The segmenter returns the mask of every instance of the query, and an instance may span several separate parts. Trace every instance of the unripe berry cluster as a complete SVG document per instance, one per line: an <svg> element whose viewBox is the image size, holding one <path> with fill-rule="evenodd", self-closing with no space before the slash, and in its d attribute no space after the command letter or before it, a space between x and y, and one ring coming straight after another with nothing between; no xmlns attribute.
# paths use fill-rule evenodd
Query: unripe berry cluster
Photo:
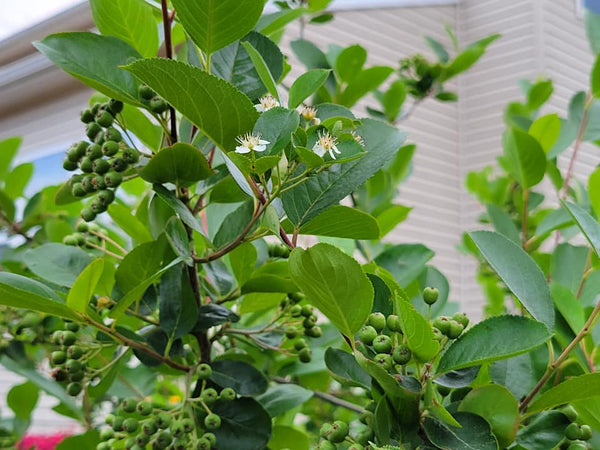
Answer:
<svg viewBox="0 0 600 450"><path fill-rule="evenodd" d="M558 448L565 450L586 450L591 448L587 442L592 438L593 434L592 428L589 425L577 423L578 415L577 411L570 405L567 405L558 410L566 416L571 423L564 430L565 437L560 444Z"/></svg>
<svg viewBox="0 0 600 450"><path fill-rule="evenodd" d="M169 107L167 103L163 98L159 96L149 86L141 84L138 90L138 98L142 104L143 104L152 112L156 114L161 114L165 112Z"/></svg>
<svg viewBox="0 0 600 450"><path fill-rule="evenodd" d="M358 333L359 340L367 347L371 347L376 354L372 359L378 364L391 373L398 373L399 367L405 365L410 362L412 355L410 350L403 340L403 333L400 318L396 315L391 314L386 317L382 312L376 312L369 315L367 323Z"/></svg>
<svg viewBox="0 0 600 450"><path fill-rule="evenodd" d="M454 313L453 317L445 316L440 316L433 321L434 332L439 339L441 339L445 336L449 339L457 339L463 332L469 323L468 317L463 313Z"/></svg>
<svg viewBox="0 0 600 450"><path fill-rule="evenodd" d="M125 143L121 134L113 125L116 117L123 109L123 104L119 101L111 100L105 103L96 103L90 108L83 111L80 118L86 125L86 134L91 142L81 141L74 143L67 151L66 157L63 162L63 168L69 171L80 169L82 173L73 175L70 180L71 193L76 197L82 197L95 192L95 197L91 203L81 211L81 217L86 221L93 221L97 214L104 212L115 199L115 190L123 180L122 173L138 162L140 157L138 150L130 147Z"/></svg>
<svg viewBox="0 0 600 450"><path fill-rule="evenodd" d="M348 423L338 420L332 423L324 423L320 430L320 434L321 440L318 448L322 450L334 450L338 448L338 444L346 443L347 450L363 450L374 437L374 433L371 425L373 418L373 413L370 411L366 411L359 416L361 421L365 426L361 427L361 431L351 436Z"/></svg>
<svg viewBox="0 0 600 450"><path fill-rule="evenodd" d="M294 349L297 353L299 360L304 363L309 363L312 359L312 352L309 347L307 341L301 335L308 338L318 338L322 336L323 332L321 328L317 326L318 318L312 305L307 303L301 304L305 299L304 295L300 293L289 293L287 297L280 305L284 313L286 326L284 328L285 337L291 341Z"/></svg>
<svg viewBox="0 0 600 450"><path fill-rule="evenodd" d="M89 376L86 363L87 359L87 347L78 342L78 335L80 328L77 323L67 322L63 330L57 330L52 334L51 341L55 346L50 356L50 363L53 368L51 375L56 381L64 385L67 393L72 396L76 396L80 394Z"/></svg>
<svg viewBox="0 0 600 450"><path fill-rule="evenodd" d="M96 235L89 232L102 234L106 234L106 230L104 230L94 223L89 224L83 221L77 224L75 232L64 237L62 242L66 245L84 247L89 244L97 246L101 244L101 239Z"/></svg>

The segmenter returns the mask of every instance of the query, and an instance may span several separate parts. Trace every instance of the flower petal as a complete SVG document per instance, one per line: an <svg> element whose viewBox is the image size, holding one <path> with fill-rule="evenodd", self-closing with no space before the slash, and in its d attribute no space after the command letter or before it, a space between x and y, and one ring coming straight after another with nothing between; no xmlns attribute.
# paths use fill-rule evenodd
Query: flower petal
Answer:
<svg viewBox="0 0 600 450"><path fill-rule="evenodd" d="M266 141L266 140L259 139L259 145L266 145L270 144L270 141Z"/></svg>
<svg viewBox="0 0 600 450"><path fill-rule="evenodd" d="M254 147L253 150L257 152L262 152L266 150L266 146L264 145L258 145Z"/></svg>
<svg viewBox="0 0 600 450"><path fill-rule="evenodd" d="M264 112L265 110L265 109L261 104L258 104L254 105L255 109L259 112Z"/></svg>
<svg viewBox="0 0 600 450"><path fill-rule="evenodd" d="M250 149L244 146L236 146L235 152L238 153L242 154L249 153L250 151Z"/></svg>

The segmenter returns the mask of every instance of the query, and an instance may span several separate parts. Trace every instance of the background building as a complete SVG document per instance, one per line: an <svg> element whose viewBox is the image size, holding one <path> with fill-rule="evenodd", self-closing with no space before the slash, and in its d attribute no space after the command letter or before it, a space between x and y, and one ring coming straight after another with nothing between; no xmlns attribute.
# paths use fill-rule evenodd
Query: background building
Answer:
<svg viewBox="0 0 600 450"><path fill-rule="evenodd" d="M369 51L368 64L391 64L403 57L419 52L432 56L423 39L427 34L446 44L449 40L444 29L445 24L455 30L462 45L498 32L503 36L491 45L483 58L451 87L458 92L459 101L455 103L424 102L401 126L409 132L409 139L418 144L412 176L402 187L399 202L415 207L408 218L389 237L397 242L422 242L436 252L433 262L451 281L451 300L460 302L462 309L474 317L480 315L482 296L474 278L475 262L455 249L462 232L474 228L481 208L463 188L466 173L492 163L501 151L501 137L504 129L503 110L509 101L523 99L517 83L522 79L551 78L554 82L554 94L545 112L554 111L564 115L570 98L578 90L587 88L592 59L584 33L580 0L338 0L332 3L337 15L334 21L323 25L309 25L304 33L315 43L347 45L359 43ZM37 161L37 186L65 178L61 168L62 152L72 142L81 138L79 112L87 103L91 91L55 67L34 49L29 43L54 31L91 29L93 25L87 4L83 3L43 23L0 42L0 139L16 135L25 137L20 159ZM587 175L599 162L598 154L585 144L577 161L575 175ZM44 409L38 409L35 423L38 428L56 430L57 424ZM0 378L0 392L4 392L13 380L3 374ZM298 37L298 27L290 26L285 39L289 41ZM570 149L562 154L560 161L564 168L570 155Z"/></svg>

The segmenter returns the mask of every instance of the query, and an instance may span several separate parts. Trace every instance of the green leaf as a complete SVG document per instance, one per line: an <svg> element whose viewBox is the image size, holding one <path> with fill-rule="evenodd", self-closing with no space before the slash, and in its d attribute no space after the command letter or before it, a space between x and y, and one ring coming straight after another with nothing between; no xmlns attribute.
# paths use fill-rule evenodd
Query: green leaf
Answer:
<svg viewBox="0 0 600 450"><path fill-rule="evenodd" d="M569 378L539 395L536 400L532 402L527 410L526 415L528 416L537 412L553 408L563 404L575 402L579 400L586 400L592 397L598 396L600 392L600 373L592 373Z"/></svg>
<svg viewBox="0 0 600 450"><path fill-rule="evenodd" d="M158 31L152 7L143 1L137 0L91 0L90 5L93 18L98 29L102 34L118 37L138 50L140 54L146 57L156 56L158 48Z"/></svg>
<svg viewBox="0 0 600 450"><path fill-rule="evenodd" d="M284 28L288 24L304 14L307 10L301 7L290 9L286 9L269 14L263 15L256 26L256 30L266 35L273 35Z"/></svg>
<svg viewBox="0 0 600 450"><path fill-rule="evenodd" d="M229 261L234 275L239 286L242 286L250 277L254 269L258 255L256 248L252 243L248 242L239 246L230 252L228 254Z"/></svg>
<svg viewBox="0 0 600 450"><path fill-rule="evenodd" d="M553 86L552 81L548 80L544 80L536 83L528 90L527 95L527 102L526 106L532 111L538 110L550 97L553 91Z"/></svg>
<svg viewBox="0 0 600 450"><path fill-rule="evenodd" d="M424 401L427 412L441 421L454 427L460 428L461 426L445 407L443 405L443 399L436 390L431 380L427 380L427 383L425 389Z"/></svg>
<svg viewBox="0 0 600 450"><path fill-rule="evenodd" d="M548 411L537 416L517 433L516 442L525 449L548 449L557 447L564 438L565 429L570 423L566 416L558 411Z"/></svg>
<svg viewBox="0 0 600 450"><path fill-rule="evenodd" d="M391 83L387 91L381 96L381 103L384 109L384 112L388 121L393 122L399 115L407 95L407 91L406 84L400 80L396 80Z"/></svg>
<svg viewBox="0 0 600 450"><path fill-rule="evenodd" d="M223 359L211 363L212 373L210 380L214 383L223 388L228 387L234 389L239 395L248 396L263 394L268 389L268 382L264 375L257 369L253 366L245 362L241 361Z"/></svg>
<svg viewBox="0 0 600 450"><path fill-rule="evenodd" d="M34 46L55 64L65 71L89 86L110 97L132 104L141 106L138 99L138 88L140 83L129 73L119 67L134 60L141 58L140 54L130 45L115 37L109 36L102 36L88 32L71 32L50 35L40 41L33 42Z"/></svg>
<svg viewBox="0 0 600 450"><path fill-rule="evenodd" d="M574 246L568 243L562 243L555 247L550 259L550 270L549 278L554 283L560 284L574 293L578 291L586 266L589 249L587 246Z"/></svg>
<svg viewBox="0 0 600 450"><path fill-rule="evenodd" d="M361 45L352 45L342 50L337 57L335 63L335 70L341 81L349 84L362 70L367 58L367 52Z"/></svg>
<svg viewBox="0 0 600 450"><path fill-rule="evenodd" d="M229 151L234 149L236 145L236 137L250 131L258 115L251 101L243 94L227 82L205 72L201 69L181 62L161 58L140 60L124 67L147 84L193 123L209 138L224 151ZM191 91L195 95L188 95ZM184 82L185 86L180 85Z"/></svg>
<svg viewBox="0 0 600 450"><path fill-rule="evenodd" d="M167 247L166 239L162 236L159 240L154 240L140 244L127 253L127 254L120 263L115 274L115 279L121 291L125 293L133 289L141 282L159 270L163 265L164 259L167 253L165 251Z"/></svg>
<svg viewBox="0 0 600 450"><path fill-rule="evenodd" d="M164 148L154 155L146 165L138 171L141 177L148 182L163 184L169 182L181 187L190 185L200 180L204 180L214 173L202 152L189 144L181 143L177 143L172 146Z"/></svg>
<svg viewBox="0 0 600 450"><path fill-rule="evenodd" d="M406 134L387 124L373 119L362 119L362 125L357 127L356 132L364 139L366 154L358 160L342 164L338 172L326 171L320 174L308 177L307 181L294 188L283 193L282 200L284 209L293 225L300 226L307 222L332 205L337 203L362 184L395 156L405 139Z"/></svg>
<svg viewBox="0 0 600 450"><path fill-rule="evenodd" d="M600 166L591 173L588 179L587 190L592 210L595 213L596 217L600 217Z"/></svg>
<svg viewBox="0 0 600 450"><path fill-rule="evenodd" d="M192 330L196 324L198 316L198 306L190 284L187 272L184 270L184 266L180 264L168 270L162 277L160 282L159 311L159 320L161 328L165 330L171 339L177 339L183 336Z"/></svg>
<svg viewBox="0 0 600 450"><path fill-rule="evenodd" d="M280 100L276 85L276 82L267 64L258 50L254 48L252 44L248 42L240 42L248 54L253 64L255 69L268 92L274 96L279 102Z"/></svg>
<svg viewBox="0 0 600 450"><path fill-rule="evenodd" d="M380 230L380 237L384 237L390 232L399 224L405 220L412 209L413 208L402 205L390 205L389 207L381 211L375 216Z"/></svg>
<svg viewBox="0 0 600 450"><path fill-rule="evenodd" d="M430 441L438 448L442 448L448 450L498 450L498 444L492 432L490 426L484 419L474 414L464 412L454 413L455 419L461 424L462 428L456 428L447 426L431 418L425 418L424 427L425 432Z"/></svg>
<svg viewBox="0 0 600 450"><path fill-rule="evenodd" d="M140 141L150 149L155 151L159 148L162 135L162 130L160 126L155 124L142 112L137 108L130 105L124 105L124 107L120 114L121 114L124 124L128 131L132 133L141 140Z"/></svg>
<svg viewBox="0 0 600 450"><path fill-rule="evenodd" d="M465 71L475 64L484 53L488 45L501 36L499 34L495 34L476 42L472 44L456 56L456 58L452 60L443 73L440 80L442 82L449 80L460 73Z"/></svg>
<svg viewBox="0 0 600 450"><path fill-rule="evenodd" d="M447 63L449 60L449 55L447 51L443 45L438 41L428 36L425 36L425 40L427 44L434 52L438 58L440 62Z"/></svg>
<svg viewBox="0 0 600 450"><path fill-rule="evenodd" d="M358 363L353 355L343 350L330 347L325 352L325 363L328 369L333 375L336 380L344 385L362 387L368 390L371 385L371 378L368 373L364 371Z"/></svg>
<svg viewBox="0 0 600 450"><path fill-rule="evenodd" d="M591 92L594 97L600 98L600 55L598 55L592 69L590 80L591 88Z"/></svg>
<svg viewBox="0 0 600 450"><path fill-rule="evenodd" d="M182 221L184 223L194 230L204 235L204 231L198 220L175 194L159 184L154 184L153 189L161 200L162 200L175 212L176 212Z"/></svg>
<svg viewBox="0 0 600 450"><path fill-rule="evenodd" d="M189 240L186 229L180 220L176 217L171 217L168 221L165 230L166 237L174 252L184 260L186 264L190 266L193 264L192 255L192 246Z"/></svg>
<svg viewBox="0 0 600 450"><path fill-rule="evenodd" d="M320 243L306 250L299 248L294 249L289 258L290 271L293 280L307 296L307 300L314 305L346 336L351 339L364 323L371 311L374 293L372 285L358 263L354 259L335 247L327 244Z"/></svg>
<svg viewBox="0 0 600 450"><path fill-rule="evenodd" d="M177 13L177 18L183 25L186 31L203 52L210 54L241 38L253 29L261 16L264 4L263 0L200 0L192 2L184 0L172 0L173 5Z"/></svg>
<svg viewBox="0 0 600 450"><path fill-rule="evenodd" d="M22 137L11 137L0 141L0 180L4 180L9 171L12 161L16 155L20 146L22 142Z"/></svg>
<svg viewBox="0 0 600 450"><path fill-rule="evenodd" d="M293 384L281 384L272 386L264 393L257 398L257 400L269 414L272 417L276 417L306 402L313 396L313 392L300 386Z"/></svg>
<svg viewBox="0 0 600 450"><path fill-rule="evenodd" d="M227 449L265 449L271 436L271 417L256 400L246 397L242 397L230 402L218 402L211 407L212 412L220 416L222 421L220 428L214 431L220 448Z"/></svg>
<svg viewBox="0 0 600 450"><path fill-rule="evenodd" d="M16 210L15 205L11 198L2 191L0 191L0 210L4 212L10 221L14 220Z"/></svg>
<svg viewBox="0 0 600 450"><path fill-rule="evenodd" d="M34 167L33 163L25 163L19 165L12 170L6 177L4 188L4 193L12 199L15 199L22 196L25 188L33 175Z"/></svg>
<svg viewBox="0 0 600 450"><path fill-rule="evenodd" d="M268 448L272 450L309 450L310 446L310 442L307 434L293 427L281 425L274 425L271 438L268 444Z"/></svg>
<svg viewBox="0 0 600 450"><path fill-rule="evenodd" d="M211 73L231 83L252 100L256 99L265 93L267 89L261 80L245 48L241 44L239 40L213 53L211 60ZM252 31L240 41L248 42L260 53L274 79L278 80L281 76L283 71L283 55L275 43L262 34Z"/></svg>
<svg viewBox="0 0 600 450"><path fill-rule="evenodd" d="M340 104L348 107L352 106L365 95L376 88L386 80L393 71L393 67L383 66L374 66L363 70L357 74L340 95L338 100Z"/></svg>
<svg viewBox="0 0 600 450"><path fill-rule="evenodd" d="M299 228L299 234L325 236L354 239L378 239L380 235L380 231L377 221L370 215L357 209L340 205L334 205L306 223Z"/></svg>
<svg viewBox="0 0 600 450"><path fill-rule="evenodd" d="M449 371L482 364L511 357L531 350L547 341L551 336L544 324L525 317L504 315L493 317L480 322L468 330L446 350L438 365L437 373L441 374Z"/></svg>
<svg viewBox="0 0 600 450"><path fill-rule="evenodd" d="M278 155L290 144L292 132L295 132L299 124L299 116L297 112L293 110L291 111L281 107L276 107L262 113L254 126L253 133L262 135L262 139L266 140L270 143L267 147L266 155ZM263 156L255 160L258 167Z"/></svg>
<svg viewBox="0 0 600 450"><path fill-rule="evenodd" d="M514 441L519 425L519 415L517 399L503 386L491 384L482 386L471 390L460 403L457 411L473 413L485 419L490 425L493 433L497 439L499 444L503 448L507 447Z"/></svg>
<svg viewBox="0 0 600 450"><path fill-rule="evenodd" d="M140 243L152 241L153 239L148 229L138 218L134 216L129 208L119 203L112 203L108 208L108 214L120 228L132 238L136 242Z"/></svg>
<svg viewBox="0 0 600 450"><path fill-rule="evenodd" d="M584 328L585 322L585 315L583 306L578 298L567 288L557 283L552 283L551 288L552 298L557 309L565 319L572 331L576 334L580 332Z"/></svg>
<svg viewBox="0 0 600 450"><path fill-rule="evenodd" d="M581 422L589 425L596 430L600 429L600 395L579 400L571 403L578 413L578 418Z"/></svg>
<svg viewBox="0 0 600 450"><path fill-rule="evenodd" d="M432 360L438 353L440 346L434 335L430 324L412 305L404 293L400 292L397 296L395 304L395 309L400 319L406 342L413 354L419 361L426 362Z"/></svg>
<svg viewBox="0 0 600 450"><path fill-rule="evenodd" d="M41 278L62 286L71 287L79 275L90 262L92 259L88 254L79 248L56 243L50 243L26 251L23 256L23 261L32 272Z"/></svg>
<svg viewBox="0 0 600 450"><path fill-rule="evenodd" d="M550 114L539 117L534 121L529 129L529 135L537 140L546 154L547 154L559 138L561 127L561 122L559 116L556 114Z"/></svg>
<svg viewBox="0 0 600 450"><path fill-rule="evenodd" d="M71 320L79 320L78 316L68 307L64 304L53 299L38 295L28 290L23 290L2 282L0 284L0 304L15 308L19 308L41 312L47 314L56 316Z"/></svg>
<svg viewBox="0 0 600 450"><path fill-rule="evenodd" d="M504 133L503 138L503 145L508 164L508 170L524 189L534 186L540 182L544 177L546 165L546 157L544 151L536 139L525 132L515 128L511 128Z"/></svg>
<svg viewBox="0 0 600 450"><path fill-rule="evenodd" d="M99 258L92 261L79 275L73 284L68 294L66 303L68 307L77 312L84 314L86 312L90 298L94 293L97 285L102 275L104 268L104 260Z"/></svg>
<svg viewBox="0 0 600 450"><path fill-rule="evenodd" d="M316 45L309 41L300 39L302 40L291 41L290 45L291 49L299 60L309 69L315 69L322 68L329 69L331 68L327 60L326 56Z"/></svg>
<svg viewBox="0 0 600 450"><path fill-rule="evenodd" d="M17 289L31 292L39 296L62 303L64 303L64 299L53 290L44 284L32 278L8 272L2 271L0 274L0 283L2 283L13 287Z"/></svg>
<svg viewBox="0 0 600 450"><path fill-rule="evenodd" d="M498 206L493 204L486 204L486 210L495 230L509 239L513 242L520 245L520 234L518 229L508 213Z"/></svg>
<svg viewBox="0 0 600 450"><path fill-rule="evenodd" d="M584 11L584 16L585 28L587 35L588 41L591 49L594 55L598 55L600 52L600 14L598 14L593 10L587 7Z"/></svg>
<svg viewBox="0 0 600 450"><path fill-rule="evenodd" d="M94 448L98 444L100 440L100 436L98 431L94 429L91 429L82 434L67 437L63 440L56 446L56 450L80 450L84 448Z"/></svg>
<svg viewBox="0 0 600 450"><path fill-rule="evenodd" d="M434 256L434 252L422 244L399 244L385 250L374 259L376 263L390 272L398 283L403 287L407 287L423 270L427 262Z"/></svg>
<svg viewBox="0 0 600 450"><path fill-rule="evenodd" d="M222 324L226 322L238 322L241 318L236 314L224 306L212 303L214 304L207 304L200 306L198 314L198 320L194 329L196 331L200 331L207 330L208 328Z"/></svg>
<svg viewBox="0 0 600 450"><path fill-rule="evenodd" d="M218 248L225 246L236 239L244 230L248 225L252 219L254 211L254 201L246 201L235 210L226 216L214 237L213 240L214 245Z"/></svg>
<svg viewBox="0 0 600 450"><path fill-rule="evenodd" d="M573 203L567 201L563 201L562 204L569 212L597 255L600 256L600 226L596 220L580 207Z"/></svg>
<svg viewBox="0 0 600 450"><path fill-rule="evenodd" d="M299 76L293 83L289 91L288 108L296 108L306 99L316 92L323 84L329 75L331 70L323 69L312 69Z"/></svg>
<svg viewBox="0 0 600 450"><path fill-rule="evenodd" d="M554 313L553 304L546 279L542 271L528 254L519 246L498 233L482 231L468 233L484 257L520 302L534 318L544 323L552 331L554 327Z"/></svg>
<svg viewBox="0 0 600 450"><path fill-rule="evenodd" d="M17 418L25 421L30 420L31 414L35 408L39 398L39 389L36 385L29 381L22 384L13 386L9 391L6 398L7 404L14 413Z"/></svg>

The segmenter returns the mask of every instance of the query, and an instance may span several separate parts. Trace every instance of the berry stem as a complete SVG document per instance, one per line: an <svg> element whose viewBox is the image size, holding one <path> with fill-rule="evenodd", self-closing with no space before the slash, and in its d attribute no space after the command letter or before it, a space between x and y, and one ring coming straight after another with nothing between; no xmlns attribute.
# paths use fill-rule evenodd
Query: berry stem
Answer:
<svg viewBox="0 0 600 450"><path fill-rule="evenodd" d="M111 244L124 254L126 255L128 252L121 246L115 241L108 236L102 233L92 230L88 230L89 233L96 236L105 241Z"/></svg>
<svg viewBox="0 0 600 450"><path fill-rule="evenodd" d="M86 242L86 244L85 245L96 249L104 253L109 256L111 256L117 259L122 260L124 259L124 257L108 250L105 247L97 245L91 242Z"/></svg>
<svg viewBox="0 0 600 450"><path fill-rule="evenodd" d="M330 403L344 408L355 412L360 413L365 412L363 407L339 398L331 394L322 392L320 391L312 390L314 396L322 400L324 400ZM272 380L279 384L295 384L285 379L280 377L276 377Z"/></svg>

